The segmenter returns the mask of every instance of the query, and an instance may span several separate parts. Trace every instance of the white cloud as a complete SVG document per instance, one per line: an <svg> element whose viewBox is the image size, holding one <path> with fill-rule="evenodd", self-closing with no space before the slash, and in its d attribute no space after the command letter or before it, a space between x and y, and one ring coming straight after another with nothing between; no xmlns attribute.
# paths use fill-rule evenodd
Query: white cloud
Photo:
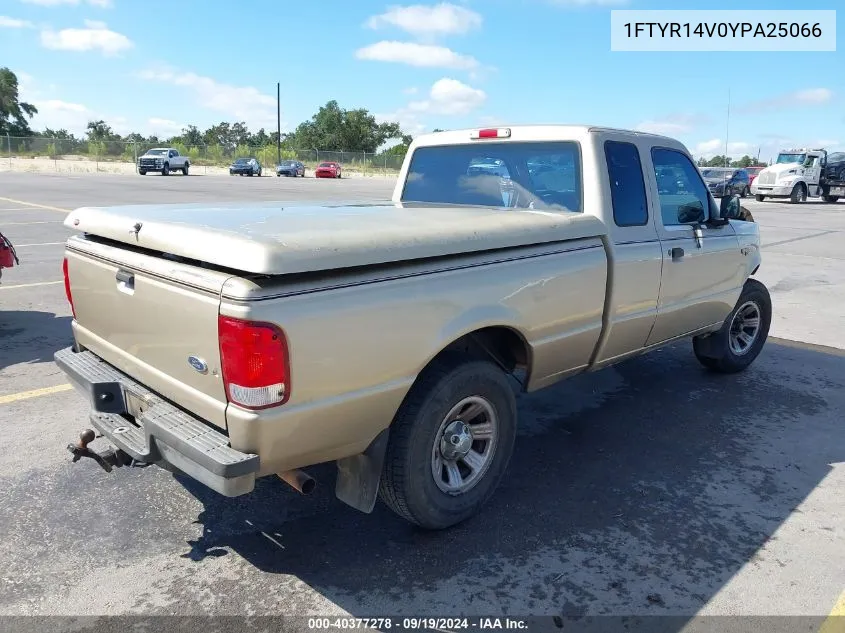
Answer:
<svg viewBox="0 0 845 633"><path fill-rule="evenodd" d="M49 7L52 6L57 6L66 5L77 6L81 4L86 4L101 8L111 8L113 4L112 0L20 0L25 3Z"/></svg>
<svg viewBox="0 0 845 633"><path fill-rule="evenodd" d="M222 113L231 120L244 121L250 127L275 127L276 117L276 97L263 93L253 86L236 86L219 82L209 77L201 76L191 72L183 72L167 69L141 71L140 75L143 79L165 83L187 89L194 93L197 105Z"/></svg>
<svg viewBox="0 0 845 633"><path fill-rule="evenodd" d="M103 54L110 56L133 47L133 42L124 35L108 29L104 22L85 20L85 28L68 28L57 31L46 29L41 32L41 42L44 47L49 49L81 52L95 50L100 50Z"/></svg>
<svg viewBox="0 0 845 633"><path fill-rule="evenodd" d="M0 28L33 28L34 24L28 21L9 17L7 16L0 16Z"/></svg>
<svg viewBox="0 0 845 633"><path fill-rule="evenodd" d="M428 100L411 102L408 106L409 111L445 115L465 115L477 109L485 103L487 97L486 93L479 89L473 88L455 79L449 78L443 78L432 84Z"/></svg>
<svg viewBox="0 0 845 633"><path fill-rule="evenodd" d="M446 47L408 42L390 41L382 41L357 50L355 54L356 58L364 60L401 63L417 67L435 68L474 69L479 66L478 61L472 57L459 54Z"/></svg>
<svg viewBox="0 0 845 633"><path fill-rule="evenodd" d="M404 133L416 136L425 133L428 129L425 123L420 119L416 113L411 112L406 109L401 109L396 111L382 114L373 113L378 123L384 123L397 122ZM384 149L397 143L394 142L387 142L384 147L379 149Z"/></svg>
<svg viewBox="0 0 845 633"><path fill-rule="evenodd" d="M711 158L717 155L724 155L725 151L725 140L717 138L697 143L692 150L693 155L698 157ZM729 142L727 146L727 153L730 158L737 159L746 154L755 154L758 148L756 145L742 141Z"/></svg>
<svg viewBox="0 0 845 633"><path fill-rule="evenodd" d="M812 88L783 94L767 99L759 100L742 105L737 108L738 112L743 113L757 113L763 111L785 109L793 107L806 106L822 105L830 102L833 97L833 93L830 89L824 88Z"/></svg>
<svg viewBox="0 0 845 633"><path fill-rule="evenodd" d="M669 136L675 136L687 133L693 130L697 125L709 123L710 121L709 117L692 114L673 114L660 119L643 121L634 128L638 131Z"/></svg>
<svg viewBox="0 0 845 633"><path fill-rule="evenodd" d="M482 17L477 13L464 7L444 2L433 6L420 5L400 6L391 6L385 13L369 18L365 25L373 30L389 26L400 29L416 37L425 38L440 36L464 34L474 29L480 28L482 24Z"/></svg>

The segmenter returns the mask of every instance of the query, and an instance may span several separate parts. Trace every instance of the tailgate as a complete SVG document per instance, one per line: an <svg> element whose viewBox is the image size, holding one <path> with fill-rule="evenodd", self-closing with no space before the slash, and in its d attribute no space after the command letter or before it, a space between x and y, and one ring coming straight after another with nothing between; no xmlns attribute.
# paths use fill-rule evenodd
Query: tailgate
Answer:
<svg viewBox="0 0 845 633"><path fill-rule="evenodd" d="M226 396L221 375L217 323L221 289L229 274L187 265L128 248L71 238L67 248L68 274L75 313L74 332L77 342L147 387L180 406L221 428L225 428Z"/></svg>

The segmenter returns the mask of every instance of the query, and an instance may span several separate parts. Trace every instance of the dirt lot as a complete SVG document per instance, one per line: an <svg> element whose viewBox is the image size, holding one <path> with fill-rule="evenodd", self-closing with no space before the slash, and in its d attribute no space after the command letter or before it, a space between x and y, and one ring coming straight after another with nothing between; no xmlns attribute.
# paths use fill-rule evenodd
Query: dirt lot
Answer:
<svg viewBox="0 0 845 633"><path fill-rule="evenodd" d="M320 485L312 497L301 497L277 480L262 480L251 495L229 500L153 467L104 473L91 463L72 464L65 447L87 423L85 406L51 361L54 351L70 343L70 316L61 281L63 210L83 205L257 199L370 200L390 197L392 180L352 179L339 181L26 174L0 173L0 229L17 245L22 265L7 272L0 287L0 421L7 440L0 449L1 614L215 614L490 615L671 614L679 617L675 631L696 614L815 616L810 630L821 625L845 587L845 259L845 205L749 203L763 234L764 260L759 277L771 288L775 309L772 337L754 367L738 377L713 376L701 370L686 343L520 398L520 437L505 483L481 515L455 529L435 534L414 530L380 505L371 516L358 513L333 499L334 467L314 469Z"/></svg>

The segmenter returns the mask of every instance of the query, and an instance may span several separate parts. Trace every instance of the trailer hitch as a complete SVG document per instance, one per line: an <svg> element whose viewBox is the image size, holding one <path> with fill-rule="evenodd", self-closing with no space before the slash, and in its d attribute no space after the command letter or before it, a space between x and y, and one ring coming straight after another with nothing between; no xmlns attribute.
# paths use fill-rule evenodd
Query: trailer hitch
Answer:
<svg viewBox="0 0 845 633"><path fill-rule="evenodd" d="M109 448L101 453L88 448L88 445L97 437L95 433L92 429L85 429L80 435L77 443L73 444L68 444L67 449L73 456L72 462L76 462L85 457L90 458L97 462L106 472L111 472L114 467L131 466L135 466L136 464L134 459L122 450L113 448Z"/></svg>

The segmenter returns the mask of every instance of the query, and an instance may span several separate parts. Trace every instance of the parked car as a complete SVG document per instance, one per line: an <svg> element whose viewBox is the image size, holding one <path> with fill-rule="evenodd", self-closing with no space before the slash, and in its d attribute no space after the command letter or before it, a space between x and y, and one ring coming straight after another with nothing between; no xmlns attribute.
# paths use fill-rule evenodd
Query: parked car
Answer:
<svg viewBox="0 0 845 633"><path fill-rule="evenodd" d="M91 423L110 449L88 447L98 434L89 428L68 448L75 461L89 457L110 473L126 466L153 464L175 470L230 498L251 492L258 477L278 476L299 491L308 494L316 483L302 468L336 461L335 496L358 510L371 513L378 498L403 519L429 529L447 528L477 513L504 479L519 429L515 384L528 393L687 339L697 360L710 371L731 375L749 368L764 346L772 318L772 303L765 285L753 277L762 264L758 224L738 220L742 210L737 196L714 201L684 144L664 136L585 126L533 126L445 132L415 137L408 150L391 201L323 205L248 203L197 210L197 204L79 208L67 215L65 226L77 232L66 244L64 274L72 315L73 345L55 353L56 364L87 399ZM500 159L512 178L467 174L474 158ZM541 158L567 176L538 182L528 176L527 159ZM108 494L91 496L92 512L137 513L139 508L115 506ZM669 172L681 193L661 193L654 182L657 168ZM507 179L515 194L504 204L501 188ZM542 477L544 456L537 453L535 470ZM148 500L121 495L125 503L147 504ZM545 458L558 459L552 445Z"/></svg>
<svg viewBox="0 0 845 633"><path fill-rule="evenodd" d="M824 178L831 181L845 181L845 152L835 152L827 155L826 164L824 170Z"/></svg>
<svg viewBox="0 0 845 633"><path fill-rule="evenodd" d="M342 168L339 163L332 161L320 162L315 172L315 177L320 178L342 178Z"/></svg>
<svg viewBox="0 0 845 633"><path fill-rule="evenodd" d="M703 168L702 173L709 190L716 197L736 195L745 198L750 192L749 176L746 169L742 168Z"/></svg>
<svg viewBox="0 0 845 633"><path fill-rule="evenodd" d="M298 176L305 177L305 165L301 162L297 160L286 160L278 164L276 168L276 175L279 177L283 175L296 177Z"/></svg>
<svg viewBox="0 0 845 633"><path fill-rule="evenodd" d="M229 171L230 175L262 176L262 167L260 162L254 158L239 158L230 165Z"/></svg>
<svg viewBox="0 0 845 633"><path fill-rule="evenodd" d="M20 264L15 249L10 240L0 233L0 281L2 278L2 272L4 268L10 268Z"/></svg>
<svg viewBox="0 0 845 633"><path fill-rule="evenodd" d="M765 167L759 166L749 167L745 168L748 173L749 177L749 188L753 183L756 178L759 174Z"/></svg>
<svg viewBox="0 0 845 633"><path fill-rule="evenodd" d="M180 155L179 151L173 148L152 148L139 158L138 167L138 173L142 176L149 172L158 172L167 177L172 171L181 171L186 177L189 173L190 161L188 157Z"/></svg>

